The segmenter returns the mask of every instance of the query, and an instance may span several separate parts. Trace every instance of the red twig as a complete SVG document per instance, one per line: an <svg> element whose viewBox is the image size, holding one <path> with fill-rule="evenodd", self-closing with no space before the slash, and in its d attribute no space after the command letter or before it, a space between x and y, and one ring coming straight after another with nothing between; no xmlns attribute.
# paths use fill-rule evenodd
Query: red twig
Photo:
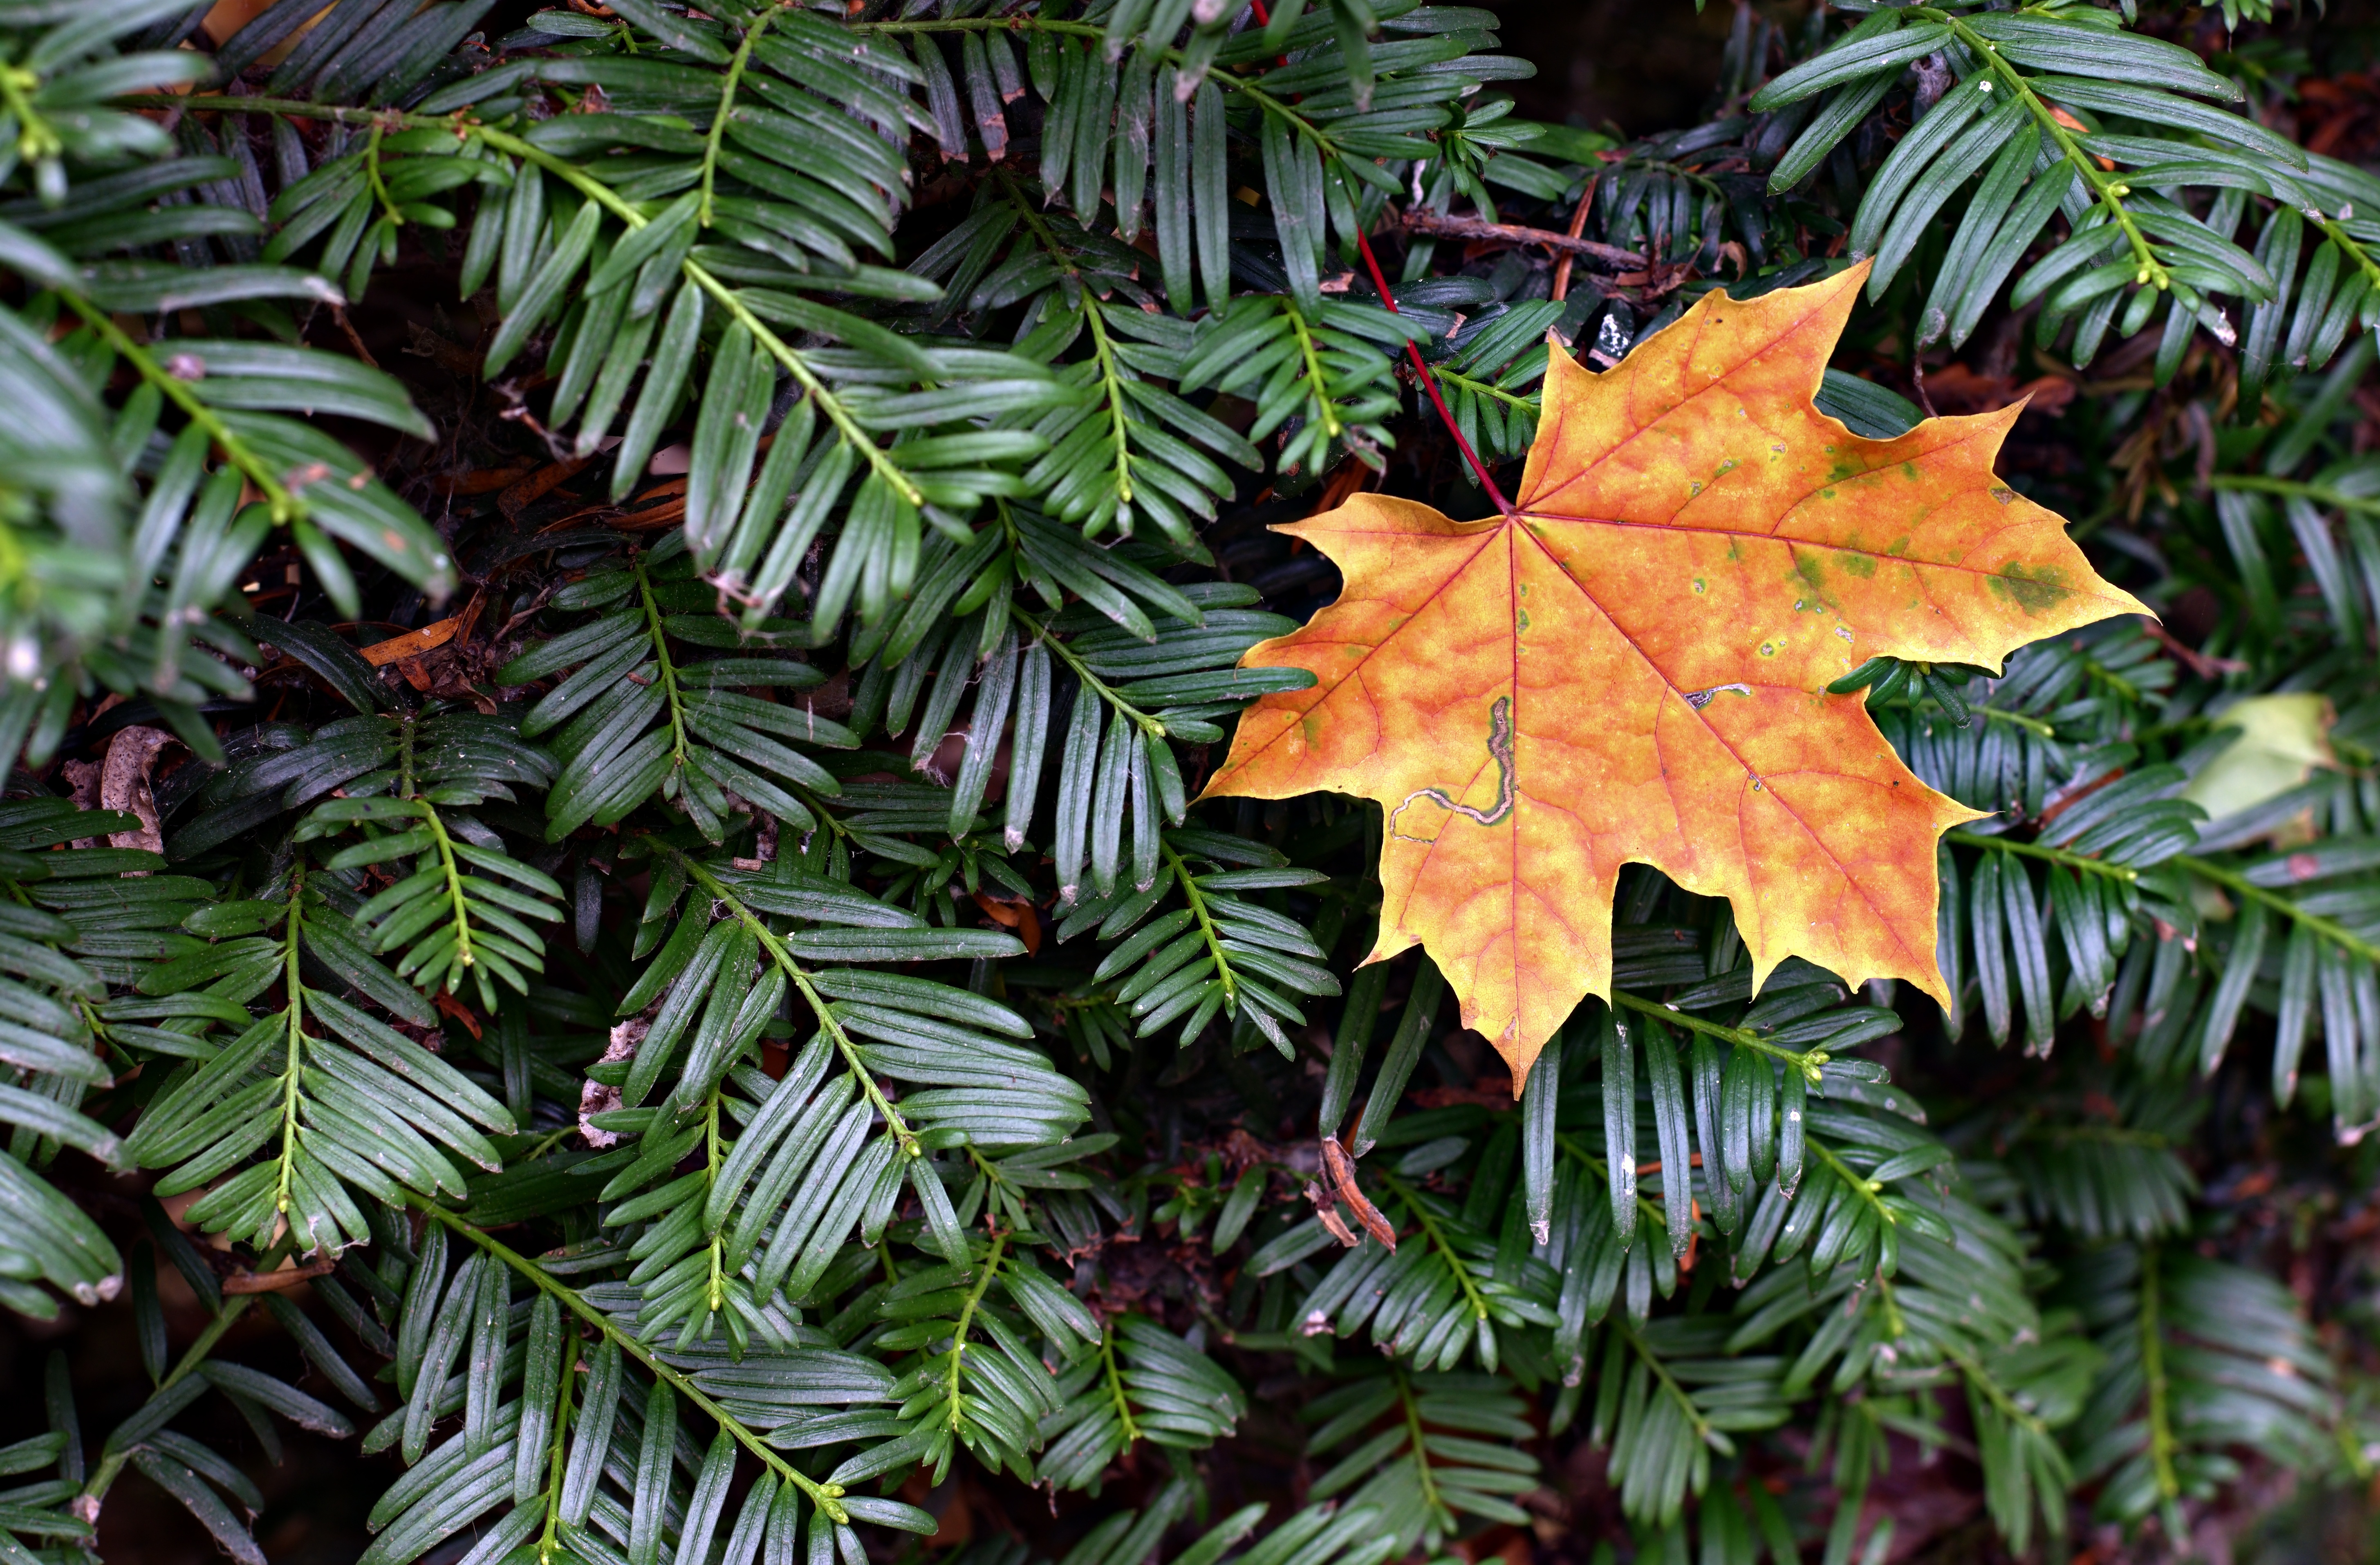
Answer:
<svg viewBox="0 0 2380 1565"><path fill-rule="evenodd" d="M1264 0L1251 0L1251 8L1254 20L1258 28L1269 28L1270 21L1269 9ZM1285 67L1289 64L1286 55L1276 55L1276 64Z"/></svg>
<svg viewBox="0 0 2380 1565"><path fill-rule="evenodd" d="M1511 516L1516 510L1501 491L1451 415L1433 376L1419 353L1417 346L1408 338L1405 346L1410 362L1444 424L1488 496L1502 516ZM1399 311L1366 237L1357 234L1358 249L1385 307L1393 314Z"/></svg>
<svg viewBox="0 0 2380 1565"><path fill-rule="evenodd" d="M1412 366L1444 424L1498 511L1509 518L1516 509L1505 496L1453 419L1428 368L1420 356L1417 346L1408 338L1405 348ZM1366 237L1359 232L1356 237L1359 250L1386 309L1392 313L1400 313ZM1258 27L1268 26L1270 20L1266 0L1251 0L1253 18Z"/></svg>

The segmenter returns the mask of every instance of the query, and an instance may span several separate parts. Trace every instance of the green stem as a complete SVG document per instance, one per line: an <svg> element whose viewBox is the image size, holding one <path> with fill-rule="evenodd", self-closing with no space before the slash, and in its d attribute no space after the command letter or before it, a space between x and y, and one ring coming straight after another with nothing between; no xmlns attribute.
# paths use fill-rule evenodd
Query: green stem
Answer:
<svg viewBox="0 0 2380 1565"><path fill-rule="evenodd" d="M579 1134L579 1128L575 1122L556 1130L541 1139L510 1165L514 1168L540 1159L569 1135Z"/></svg>
<svg viewBox="0 0 2380 1565"><path fill-rule="evenodd" d="M740 296L699 264L690 260L683 263L684 273L693 280L748 331L816 401L843 437L864 455L875 475L908 504L922 508L926 498L909 476L862 430L841 401L801 357L745 305Z"/></svg>
<svg viewBox="0 0 2380 1565"><path fill-rule="evenodd" d="M282 1141L275 1189L275 1212L285 1214L290 1210L292 1177L294 1172L304 1036L302 1030L304 991L300 973L299 941L305 867L302 856L295 862L284 929L284 982L287 992L285 1060L282 1109Z"/></svg>
<svg viewBox="0 0 2380 1565"><path fill-rule="evenodd" d="M995 1232L990 1250L981 1271L968 1293L956 1323L945 1381L949 1406L948 1425L955 1434L962 1425L962 1383L963 1357L973 1318L997 1270L1007 1234Z"/></svg>
<svg viewBox="0 0 2380 1565"><path fill-rule="evenodd" d="M2218 475L2210 479L2211 487L2218 491L2253 491L2305 500L2315 504L2349 511L2380 516L2380 498L2355 495L2326 486L2258 475Z"/></svg>
<svg viewBox="0 0 2380 1565"><path fill-rule="evenodd" d="M1104 42L1108 30L1101 24L1010 16L849 24L848 31L890 35L950 33L1001 30L1021 33L1040 32ZM1210 68L1206 76L1223 91L1238 93L1283 116L1334 156L1339 151L1324 133L1283 101L1221 68ZM1177 66L1186 59L1186 52L1168 46L1146 46L1152 57ZM1262 71L1274 69L1270 61L1260 62Z"/></svg>
<svg viewBox="0 0 2380 1565"><path fill-rule="evenodd" d="M706 135L701 172L698 222L706 229L712 224L715 172L742 75L747 68L752 46L776 15L776 8L762 11L744 34L722 79L719 107Z"/></svg>
<svg viewBox="0 0 2380 1565"><path fill-rule="evenodd" d="M850 24L849 31L894 35L1002 30L1024 33L1038 32L1104 42L1108 30L1101 24L1050 20L1021 17L987 17L923 21L903 21ZM1224 91L1236 93L1279 115L1308 137L1329 156L1342 156L1341 150L1320 127L1296 112L1287 101L1278 98L1223 68L1208 68L1206 78ZM1148 46L1148 52L1158 60L1178 66L1187 58L1184 51L1168 46ZM1275 67L1267 60L1258 68L1268 72Z"/></svg>
<svg viewBox="0 0 2380 1565"><path fill-rule="evenodd" d="M1218 76L1217 80L1226 90L1235 91L1285 120L1295 129L1314 141L1322 155L1333 158L1342 157L1342 151L1326 132L1312 121L1301 115L1285 100L1278 98L1245 81L1226 76Z"/></svg>
<svg viewBox="0 0 2380 1565"><path fill-rule="evenodd" d="M995 16L917 21L867 22L849 24L848 30L854 33L892 35L1002 30L1016 32L1039 32L1104 41L1107 30L1103 25L1015 16Z"/></svg>
<svg viewBox="0 0 2380 1565"><path fill-rule="evenodd" d="M426 115L388 110L336 106L292 98L231 96L220 94L130 93L109 100L114 107L180 109L199 113L212 112L273 115L278 116L316 119L348 125L387 125L398 129L458 124L457 116Z"/></svg>
<svg viewBox="0 0 2380 1565"><path fill-rule="evenodd" d="M1815 1139L1805 1140L1806 1152L1830 1171L1876 1212L1881 1222L1898 1227L1899 1218L1883 1201L1880 1195L1881 1185L1852 1170L1832 1150Z"/></svg>
<svg viewBox="0 0 2380 1565"><path fill-rule="evenodd" d="M1236 1007L1236 979L1206 900L1176 850L1160 836L1160 848L1184 892L1186 904L1197 921L1210 955L1216 964L1226 1007Z"/></svg>
<svg viewBox="0 0 2380 1565"><path fill-rule="evenodd" d="M2125 236L2139 267L2138 282L2164 292L2172 283L2169 274L2149 249L2148 242L2120 200L2130 188L2099 166L2034 91L2027 79L1999 55L1996 46L1959 16L1929 6L1916 6L1906 13L1947 25L1962 44L2016 95L2059 150L2065 161L2085 183Z"/></svg>
<svg viewBox="0 0 2380 1565"><path fill-rule="evenodd" d="M720 1133L721 1093L715 1089L710 1095L706 1131L706 1159L704 1187L706 1208L722 1162L722 1149ZM708 1307L710 1313L717 1314L724 1307L723 1243L720 1231L714 1230L708 1240L709 1268Z"/></svg>
<svg viewBox="0 0 2380 1565"><path fill-rule="evenodd" d="M2146 1247L2141 1256L2140 1347L2145 1391L2150 1458L2159 1498L2170 1512L2181 1491L2173 1462L2176 1442L2171 1426L2169 1388L2163 1353L2159 1260L2155 1248Z"/></svg>
<svg viewBox="0 0 2380 1565"><path fill-rule="evenodd" d="M1971 1387L1981 1392L2004 1417L2037 1435L2047 1436L2048 1426L2037 1414L2027 1409L1998 1383L1976 1359L1952 1340L1946 1337L1941 1344L1944 1356L1964 1373Z"/></svg>
<svg viewBox="0 0 2380 1565"><path fill-rule="evenodd" d="M2108 688L2121 699L2131 702L2140 702L2147 694L2130 679L2093 659L2084 659L2083 665L2086 676L2094 682Z"/></svg>
<svg viewBox="0 0 2380 1565"><path fill-rule="evenodd" d="M175 1366L157 1385L150 1400L164 1394L203 1364L214 1347L261 1295L241 1293L225 1300L221 1310L211 1319ZM80 1493L94 1502L103 1499L130 1458L130 1450L103 1446L100 1459Z"/></svg>
<svg viewBox="0 0 2380 1565"><path fill-rule="evenodd" d="M1452 1525L1452 1516L1439 1490L1427 1456L1425 1434L1409 1377L1401 1369L1393 1371L1402 1412L1405 1422L1411 1455L1424 1506L1445 1526Z"/></svg>
<svg viewBox="0 0 2380 1565"><path fill-rule="evenodd" d="M736 292L690 258L682 263L681 272L745 327L814 399L842 437L867 458L874 473L908 504L921 507L925 499L908 475L868 434L807 361L746 306ZM649 221L636 207L577 165L521 139L490 127L472 125L468 132L496 151L534 164L561 178L633 229L643 228Z"/></svg>
<svg viewBox="0 0 2380 1565"><path fill-rule="evenodd" d="M2303 911L2285 897L2253 883L2240 874L2194 856L2181 855L2170 861L2184 870L2223 887L2246 899L2257 902L2294 920L2297 924L2339 946L2365 961L2380 964L2380 946L2360 937L2334 920Z"/></svg>
<svg viewBox="0 0 2380 1565"><path fill-rule="evenodd" d="M997 1162L984 1157L975 1146L969 1145L963 1149L977 1173L987 1181L988 1184L1013 1195L1016 1189ZM997 1210L987 1203L986 1212Z"/></svg>
<svg viewBox="0 0 2380 1565"><path fill-rule="evenodd" d="M1488 1306L1462 1255L1453 1247L1441 1227L1410 1186L1386 1168L1374 1171L1385 1187L1396 1195L1412 1215L1430 1244L1446 1260L1475 1320L1489 1319Z"/></svg>
<svg viewBox="0 0 2380 1565"><path fill-rule="evenodd" d="M1343 428L1338 418L1336 405L1324 394L1327 383L1312 333L1294 303L1284 300L1284 310L1295 334L1305 369L1310 395L1318 409L1326 433L1334 440L1342 433Z"/></svg>
<svg viewBox="0 0 2380 1565"><path fill-rule="evenodd" d="M1534 419L1542 415L1541 400L1535 400L1478 380L1440 368L1434 371L1441 385L1502 402L1517 412L1523 413Z"/></svg>
<svg viewBox="0 0 2380 1565"><path fill-rule="evenodd" d="M2366 1454L2355 1419L2341 1417L2333 1424L2334 1439L2342 1462L2350 1474L2359 1482L2368 1482L2374 1474L2374 1462Z"/></svg>
<svg viewBox="0 0 2380 1565"><path fill-rule="evenodd" d="M821 797L812 790L800 784L794 784L797 796L809 807L814 819L834 837L847 839L851 836L850 829L823 804ZM785 851L781 845L779 852Z"/></svg>
<svg viewBox="0 0 2380 1565"><path fill-rule="evenodd" d="M1088 687L1123 716L1151 736L1161 738L1168 733L1163 723L1120 697L1112 688L1100 680L1064 642L1051 634L1047 626L1021 606L1011 602L1011 612L1021 626L1038 639Z"/></svg>
<svg viewBox="0 0 2380 1565"><path fill-rule="evenodd" d="M1075 291L1092 335L1096 363L1106 398L1115 454L1115 485L1120 503L1132 503L1131 456L1121 375L1095 293L1083 285L1079 269L1035 209L1003 171L998 176L1002 189L1023 221L1048 255L1075 285Z"/></svg>
<svg viewBox="0 0 2380 1565"><path fill-rule="evenodd" d="M682 1373L662 1361L644 1344L617 1327L603 1312L583 1299L576 1291L552 1279L532 1261L436 1203L408 1192L407 1203L476 1245L595 1328L655 1377L707 1414L782 1480L795 1484L832 1522L846 1524L850 1517L838 1501L844 1491L840 1484L820 1484L790 1464L776 1450L748 1430Z"/></svg>
<svg viewBox="0 0 2380 1565"><path fill-rule="evenodd" d="M1586 1168L1596 1182L1609 1183L1609 1166L1607 1160L1590 1154L1572 1134L1557 1132L1556 1144L1562 1152ZM1667 1234L1666 1210L1640 1194L1635 1197L1641 1221L1647 1220Z"/></svg>
<svg viewBox="0 0 2380 1565"><path fill-rule="evenodd" d="M2330 241L2337 246L2349 260L2362 271L2374 285L2380 285L2380 263L2360 246L2336 220L2318 212L2310 212L2307 215Z"/></svg>
<svg viewBox="0 0 2380 1565"><path fill-rule="evenodd" d="M1652 1001L1616 989L1611 991L1611 1002L1616 1008L1624 1009L1748 1049L1775 1059L1800 1072L1813 1085L1820 1079L1821 1069L1832 1057L1822 1049L1798 1052L1766 1039L1746 1028L1727 1026L1696 1017L1665 1002Z"/></svg>
<svg viewBox="0 0 2380 1565"><path fill-rule="evenodd" d="M1100 1347L1107 1386L1122 1428L1127 1447L1141 1440L1142 1434L1134 1416L1123 1387L1113 1351L1113 1332L1111 1325L1102 1332Z"/></svg>
<svg viewBox="0 0 2380 1565"><path fill-rule="evenodd" d="M423 818L431 830L438 851L451 904L456 944L455 969L469 968L476 964L458 861L452 842L434 807L423 802L421 806Z"/></svg>
<svg viewBox="0 0 2380 1565"><path fill-rule="evenodd" d="M688 761L688 744L684 714L684 704L673 660L667 649L664 622L652 591L641 557L632 564L659 671L658 675L669 713L673 744L673 770L682 772Z"/></svg>
<svg viewBox="0 0 2380 1565"><path fill-rule="evenodd" d="M2055 738L2056 730L2053 724L2029 715L1975 704L1970 708L1973 712L2024 730L2043 738Z"/></svg>
<svg viewBox="0 0 2380 1565"><path fill-rule="evenodd" d="M225 455L262 494L276 525L285 525L304 514L302 499L286 488L268 464L223 421L219 415L198 397L187 382L170 373L102 310L84 298L69 294L66 300L95 332L194 423L200 426Z"/></svg>
<svg viewBox="0 0 2380 1565"><path fill-rule="evenodd" d="M1115 446L1115 481L1119 502L1129 504L1134 499L1131 475L1132 456L1127 431L1125 405L1112 346L1104 325L1103 314L1088 289L1080 296L1093 339L1095 358L1107 397L1111 434Z"/></svg>
<svg viewBox="0 0 2380 1565"><path fill-rule="evenodd" d="M381 174L379 152L387 123L384 118L376 116L371 122L363 160L363 165L369 188L383 210L387 222L394 227L401 226L405 221L389 193Z"/></svg>
<svg viewBox="0 0 2380 1565"><path fill-rule="evenodd" d="M84 996L75 996L71 1001L72 1008L92 1036L94 1055L103 1064L113 1070L121 1068L117 1062L132 1062L138 1059L115 1037L108 1023L100 1013L98 1003ZM22 900L21 892L18 892L18 900Z"/></svg>
<svg viewBox="0 0 2380 1565"><path fill-rule="evenodd" d="M1897 1293L1890 1280L1879 1269L1872 1280L1885 1316L1887 1340L1897 1342L1907 1337L1907 1322L1898 1302Z"/></svg>
<svg viewBox="0 0 2380 1565"><path fill-rule="evenodd" d="M114 106L223 113L264 114L346 124L385 124L395 130L437 126L454 127L459 134L479 135L486 128L468 118L470 109L432 115L396 111L343 107L291 98L231 96L223 94L132 93L110 100ZM1040 33L1104 42L1107 29L1099 24L1007 16L846 24L845 30L856 34L925 35L980 32ZM1239 94L1282 115L1331 156L1343 155L1326 132L1285 102L1221 68L1211 68L1206 77L1223 91ZM1156 59L1179 66L1186 57L1185 51L1165 46L1150 51ZM622 31L634 54L633 37L624 24ZM1699 178L1689 171L1672 170L1689 178ZM0 82L0 93L7 93L7 85Z"/></svg>
<svg viewBox="0 0 2380 1565"><path fill-rule="evenodd" d="M1944 832L1943 840L1964 846L1994 849L2062 866L2078 872L2094 874L2128 882L2136 882L2140 878L2138 870L2065 849L1996 836L1980 835L1955 829Z"/></svg>
<svg viewBox="0 0 2380 1565"><path fill-rule="evenodd" d="M40 73L20 67L0 67L0 104L18 123L18 156L29 163L59 156L65 148L61 138L36 108L31 99L42 84Z"/></svg>
<svg viewBox="0 0 2380 1565"><path fill-rule="evenodd" d="M566 1465L568 1431L570 1427L575 1375L572 1371L578 1340L574 1333L565 1345L564 1371L559 1378L548 1454L549 1479L546 1495L546 1515L538 1548L539 1565L550 1565L563 1550L558 1539L562 1479Z"/></svg>
<svg viewBox="0 0 2380 1565"><path fill-rule="evenodd" d="M922 1154L917 1136L881 1092L824 996L815 987L809 976L799 966L780 937L706 867L690 856L670 849L694 880L744 923L816 1013L876 1111L882 1117L905 1157L915 1159Z"/></svg>
<svg viewBox="0 0 2380 1565"><path fill-rule="evenodd" d="M1615 1317L1612 1322L1614 1328L1635 1353L1669 1395L1672 1397L1699 1438L1707 1444L1712 1442L1714 1433L1707 1418L1671 1375L1669 1369L1624 1318Z"/></svg>

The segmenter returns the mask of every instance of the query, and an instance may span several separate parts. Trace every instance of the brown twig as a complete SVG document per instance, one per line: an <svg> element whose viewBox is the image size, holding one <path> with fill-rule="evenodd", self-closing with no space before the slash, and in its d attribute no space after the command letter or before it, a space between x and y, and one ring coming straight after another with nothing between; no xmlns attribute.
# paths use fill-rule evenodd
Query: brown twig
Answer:
<svg viewBox="0 0 2380 1565"><path fill-rule="evenodd" d="M334 1269L334 1263L327 1257L300 1266L260 1274L249 1271L235 1272L220 1280L221 1291L226 1294L257 1294L285 1290L315 1278L326 1275Z"/></svg>
<svg viewBox="0 0 2380 1565"><path fill-rule="evenodd" d="M1433 376L1420 355L1416 343L1409 339L1405 345L1408 359L1444 425L1498 512L1510 518L1515 509L1500 490L1451 412ZM1392 294L1366 236L1359 230L1356 237L1359 251L1385 308L1392 314L1399 312Z"/></svg>
<svg viewBox="0 0 2380 1565"><path fill-rule="evenodd" d="M2187 666L2201 678L2212 681L2229 673L2244 672L2250 665L2240 660L2209 656L2179 640L2155 620L2143 618L2141 623L2149 635L2162 645L2168 653Z"/></svg>
<svg viewBox="0 0 2380 1565"><path fill-rule="evenodd" d="M1572 257L1583 256L1615 267L1645 268L1645 257L1621 248L1551 230L1490 223L1479 218L1451 214L1439 215L1418 206L1405 213L1404 225L1409 232L1435 237L1458 237L1521 245L1545 246Z"/></svg>
<svg viewBox="0 0 2380 1565"><path fill-rule="evenodd" d="M343 305L334 304L329 307L334 321L360 360L370 368L381 369L380 365L350 321Z"/></svg>

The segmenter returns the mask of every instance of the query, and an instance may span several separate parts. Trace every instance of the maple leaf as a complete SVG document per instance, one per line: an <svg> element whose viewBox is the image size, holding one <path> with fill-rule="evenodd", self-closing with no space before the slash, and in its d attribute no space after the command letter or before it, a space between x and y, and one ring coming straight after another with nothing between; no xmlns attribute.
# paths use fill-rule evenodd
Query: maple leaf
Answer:
<svg viewBox="0 0 2380 1565"><path fill-rule="evenodd" d="M1759 985L1796 953L1852 982L1899 977L1947 1000L1936 955L1938 835L1978 814L1925 786L1894 754L1856 695L1830 696L1824 687L1874 655L1997 667L2018 646L2144 606L2097 576L2055 516L1999 482L1993 460L2021 409L1928 420L1892 441L1856 436L1813 403L1866 266L1815 284L1740 303L1717 291L1600 376L1552 353L1540 426L1512 514L1464 524L1412 501L1366 494L1285 528L1339 564L1345 589L1304 628L1250 649L1243 665L1305 667L1317 685L1265 697L1242 716L1229 757L1204 793L1276 798L1325 789L1371 798L1385 810L1378 962L1421 943L1461 999L1463 1018L1512 1064L1516 1092L1536 1053L1585 995L1610 996L1610 906L1621 866L1646 862L1692 892L1730 898Z"/></svg>

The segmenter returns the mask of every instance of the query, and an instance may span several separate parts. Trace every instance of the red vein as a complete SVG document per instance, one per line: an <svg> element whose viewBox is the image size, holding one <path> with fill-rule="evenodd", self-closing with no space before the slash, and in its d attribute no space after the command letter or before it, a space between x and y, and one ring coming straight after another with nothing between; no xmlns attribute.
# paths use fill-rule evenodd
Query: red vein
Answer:
<svg viewBox="0 0 2380 1565"><path fill-rule="evenodd" d="M1444 424L1499 511L1509 517L1514 511L1452 418L1431 373L1410 338L1405 344L1409 359ZM1357 245L1386 309L1393 314L1400 313L1365 235L1358 230ZM1258 28L1269 27L1270 16L1265 0L1251 0L1252 19ZM1567 279L1570 257L1563 256L1563 276ZM1276 56L1278 64L1286 67L1289 63L1286 55Z"/></svg>
<svg viewBox="0 0 2380 1565"><path fill-rule="evenodd" d="M1614 614L1532 533L1528 539L1564 581L1568 582L1655 675L1682 701L1685 694L1662 667L1621 625ZM1916 955L1885 910L1879 907L1868 889L1793 806L1772 787L1766 790L1795 824L1854 889L1906 954ZM1688 713L1745 771L1747 777L1774 782L1751 765L1742 753L1702 711L1686 702ZM1745 867L1749 874L1756 861L1746 854ZM1739 793L1738 813L1741 817L1745 790ZM1675 810L1676 789L1669 788ZM1655 726L1658 744L1658 714Z"/></svg>
<svg viewBox="0 0 2380 1565"><path fill-rule="evenodd" d="M1820 314L1828 306L1823 302L1813 302L1807 312L1766 340L1747 345L1747 350L1698 390L1691 391L1649 419L1638 420L1621 441L1590 461L1583 462L1578 471L1554 484L1552 488L1531 497L1532 503L1542 503L1585 478L1619 452L1663 425L1669 419L1706 395L1724 391L1733 394L1732 376L1815 322L1823 329ZM1709 321L1697 322L1694 341L1697 346L1709 334ZM1632 380L1621 388L1632 398L1631 412L1633 418L1635 385ZM1814 402L1817 386L1813 383L1803 398ZM1691 369L1692 349L1688 349L1685 365ZM1824 356L1819 364L1823 375Z"/></svg>
<svg viewBox="0 0 2380 1565"><path fill-rule="evenodd" d="M1328 703L1377 656L1407 629L1419 622L1423 615L1462 578L1483 548L1500 536L1502 529L1488 529L1467 537L1478 540L1469 557L1451 568L1408 613L1378 641L1366 644L1351 638L1336 642L1310 640L1299 643L1301 648L1314 645L1366 646L1366 649L1312 705L1301 710L1305 713ZM1242 770L1298 725L1292 722L1251 750L1244 761L1238 758L1235 746L1234 758ZM1455 541L1466 540L1466 535L1450 535ZM1341 605L1335 604L1320 613L1326 615Z"/></svg>
<svg viewBox="0 0 2380 1565"><path fill-rule="evenodd" d="M1562 513L1528 510L1515 512L1514 520L1573 526L1642 529L1681 536L1689 535L1764 542L1789 549L1802 548L1864 557L1909 568L1921 575L1926 571L1960 574L1990 579L2001 578L2005 573L1961 564L1892 553L1816 539L1730 528L1687 526L1670 522L1641 522L1567 515ZM2060 590L2106 601L2113 601L2107 594L2069 588ZM2017 528L2015 524L1997 529L1983 541L1988 542ZM1394 528L1383 528L1382 535L1394 535Z"/></svg>
<svg viewBox="0 0 2380 1565"><path fill-rule="evenodd" d="M1432 374L1419 354L1417 345L1409 337L1405 344L1408 358L1440 418L1492 503L1504 516L1511 517L1516 513L1452 417ZM1359 231L1356 237L1359 250L1386 309L1392 314L1400 313L1366 237Z"/></svg>

